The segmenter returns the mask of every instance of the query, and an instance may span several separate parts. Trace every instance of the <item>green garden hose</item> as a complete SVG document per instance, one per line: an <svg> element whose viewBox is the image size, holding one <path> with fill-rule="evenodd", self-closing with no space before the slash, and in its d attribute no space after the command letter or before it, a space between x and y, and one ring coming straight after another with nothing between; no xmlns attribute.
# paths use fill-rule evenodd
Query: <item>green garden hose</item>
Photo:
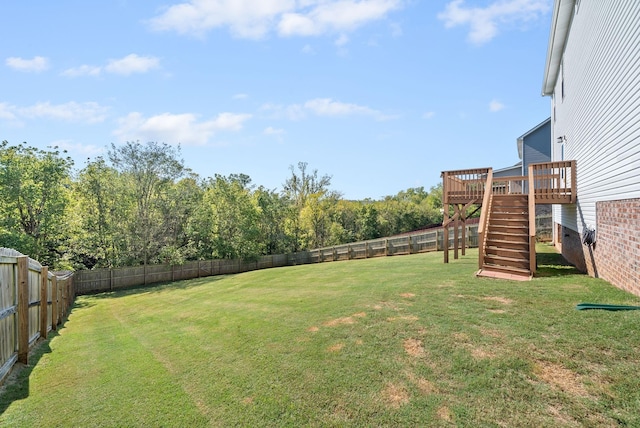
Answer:
<svg viewBox="0 0 640 428"><path fill-rule="evenodd" d="M640 306L615 305L606 304L586 303L581 303L576 306L576 310L580 310L597 309L612 311L633 310L640 310Z"/></svg>

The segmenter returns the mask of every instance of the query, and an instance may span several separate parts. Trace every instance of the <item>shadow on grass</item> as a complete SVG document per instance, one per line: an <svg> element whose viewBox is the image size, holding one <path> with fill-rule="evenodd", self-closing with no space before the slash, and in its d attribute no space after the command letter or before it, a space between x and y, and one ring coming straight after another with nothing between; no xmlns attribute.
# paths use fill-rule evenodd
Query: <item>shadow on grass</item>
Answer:
<svg viewBox="0 0 640 428"><path fill-rule="evenodd" d="M565 260L561 254L543 247L542 248L538 247L536 253L537 264L536 277L555 277L582 274L575 267Z"/></svg>
<svg viewBox="0 0 640 428"><path fill-rule="evenodd" d="M26 366L20 363L16 363L12 369L11 373L5 379L4 383L0 389L0 416L10 407L12 403L29 397L30 385L30 375L34 368L39 362L43 355L51 353L50 342L52 339L59 335L58 330L53 330L48 333L48 338L35 345L35 347L30 351L29 358L29 364ZM64 328L61 324L58 329Z"/></svg>

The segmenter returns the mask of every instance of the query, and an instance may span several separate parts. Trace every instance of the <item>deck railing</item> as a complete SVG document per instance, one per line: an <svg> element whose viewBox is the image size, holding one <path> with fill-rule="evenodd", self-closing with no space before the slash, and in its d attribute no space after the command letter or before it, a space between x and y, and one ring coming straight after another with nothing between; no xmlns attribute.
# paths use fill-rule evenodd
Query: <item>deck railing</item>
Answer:
<svg viewBox="0 0 640 428"><path fill-rule="evenodd" d="M485 186L487 178L487 174L490 168L481 168L477 169L473 169L450 171L446 171L442 172L443 182L443 203L447 204L464 203L474 200L479 200L483 198Z"/></svg>
<svg viewBox="0 0 640 428"><path fill-rule="evenodd" d="M528 194L530 186L529 180L532 180L536 204L553 204L576 203L576 169L575 160L529 164L528 176L494 177L491 185L492 193L497 194ZM484 196L489 168L449 171L443 172L443 204L467 203L476 200L481 200Z"/></svg>
<svg viewBox="0 0 640 428"><path fill-rule="evenodd" d="M482 209L479 223L478 232L479 262L479 269L483 268L486 249L486 231L488 227L489 214L491 207L491 197L492 191L488 191L484 193L482 204ZM492 169L489 169L487 176L487 189L493 189L493 174Z"/></svg>
<svg viewBox="0 0 640 428"><path fill-rule="evenodd" d="M560 161L558 162L552 162L531 164L529 170L530 179L533 180L533 186L535 194L536 203L576 203L576 165L575 161Z"/></svg>

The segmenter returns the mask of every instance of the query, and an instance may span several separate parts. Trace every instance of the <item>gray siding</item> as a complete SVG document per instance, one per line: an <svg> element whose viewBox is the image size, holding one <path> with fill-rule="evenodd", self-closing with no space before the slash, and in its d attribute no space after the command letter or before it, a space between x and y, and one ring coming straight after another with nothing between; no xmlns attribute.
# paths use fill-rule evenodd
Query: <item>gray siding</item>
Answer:
<svg viewBox="0 0 640 428"><path fill-rule="evenodd" d="M521 166L522 165L514 165L513 167L505 168L498 170L494 170L493 173L493 178L506 177L521 176L522 171Z"/></svg>
<svg viewBox="0 0 640 428"><path fill-rule="evenodd" d="M549 162L551 159L551 123L550 120L523 137L523 175L527 174L529 164L534 163Z"/></svg>
<svg viewBox="0 0 640 428"><path fill-rule="evenodd" d="M640 197L640 0L620 0L616 2L602 1L579 1L571 26L560 71L555 87L552 104L555 108L555 120L553 128L553 160L560 160L562 144L554 143L559 136L566 136L564 147L564 160L577 160L578 205L574 207L568 206L556 207L555 211L563 225L581 232L584 225L596 226L595 205L597 201L616 200Z"/></svg>

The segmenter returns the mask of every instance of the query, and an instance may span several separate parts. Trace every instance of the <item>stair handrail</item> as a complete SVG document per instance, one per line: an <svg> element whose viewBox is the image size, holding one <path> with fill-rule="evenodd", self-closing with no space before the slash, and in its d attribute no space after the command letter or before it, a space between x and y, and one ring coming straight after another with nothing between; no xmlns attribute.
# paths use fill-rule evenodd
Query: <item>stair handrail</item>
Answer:
<svg viewBox="0 0 640 428"><path fill-rule="evenodd" d="M488 224L490 206L493 184L493 173L492 168L489 168L487 172L487 177L483 197L481 214L478 228L479 268L481 270L484 264L486 241L485 237Z"/></svg>
<svg viewBox="0 0 640 428"><path fill-rule="evenodd" d="M536 235L535 190L534 167L533 165L529 165L528 170L528 200L529 222L529 253L530 257L529 264L529 269L532 276L535 272L536 268L536 250L535 246L536 242Z"/></svg>

